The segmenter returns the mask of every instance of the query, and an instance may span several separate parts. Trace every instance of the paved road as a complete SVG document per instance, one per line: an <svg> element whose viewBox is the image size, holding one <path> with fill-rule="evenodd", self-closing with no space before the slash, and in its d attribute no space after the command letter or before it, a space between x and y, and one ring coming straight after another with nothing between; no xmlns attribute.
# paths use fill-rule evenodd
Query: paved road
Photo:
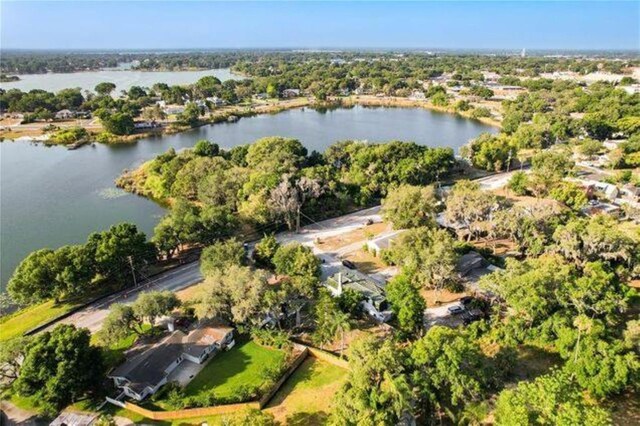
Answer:
<svg viewBox="0 0 640 426"><path fill-rule="evenodd" d="M290 232L285 232L276 236L276 239L283 244L290 242L298 242L313 249L314 254L320 258L323 262L321 269L322 275L321 279L325 279L339 271L342 267L340 257L344 254L344 250L340 249L335 251L326 251L314 244L314 241L318 239L325 239L334 236L344 234L362 227L369 221L376 223L381 221L380 210L380 206L376 206L336 218L323 221L302 228L300 233ZM362 247L363 241L352 244L358 248Z"/></svg>
<svg viewBox="0 0 640 426"><path fill-rule="evenodd" d="M187 264L171 270L155 277L149 282L138 288L123 292L117 294L90 305L85 308L62 320L58 323L73 324L77 327L84 327L89 329L92 333L98 331L101 325L108 313L110 306L115 303L133 303L137 298L141 292L153 290L163 290L178 291L201 281L203 278L200 272L200 261ZM57 323L49 327L50 328L54 327Z"/></svg>

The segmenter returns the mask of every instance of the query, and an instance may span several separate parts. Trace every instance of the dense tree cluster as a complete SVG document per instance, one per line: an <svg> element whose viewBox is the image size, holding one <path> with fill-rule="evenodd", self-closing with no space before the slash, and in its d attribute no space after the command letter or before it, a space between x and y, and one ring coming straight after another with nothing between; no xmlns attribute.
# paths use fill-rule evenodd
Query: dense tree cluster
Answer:
<svg viewBox="0 0 640 426"><path fill-rule="evenodd" d="M7 289L13 300L23 306L52 298L57 300L74 296L86 294L105 281L113 287L120 288L130 281L132 267L138 270L156 259L155 247L147 241L145 235L137 230L136 225L121 223L112 227L108 230L91 234L85 245L65 246L55 250L43 249L32 252L19 264L9 281Z"/></svg>

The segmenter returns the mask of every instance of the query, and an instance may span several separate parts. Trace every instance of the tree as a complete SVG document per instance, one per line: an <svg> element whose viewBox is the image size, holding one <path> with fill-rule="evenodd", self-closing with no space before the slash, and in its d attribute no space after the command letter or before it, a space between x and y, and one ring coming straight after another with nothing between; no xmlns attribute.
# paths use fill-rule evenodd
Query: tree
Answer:
<svg viewBox="0 0 640 426"><path fill-rule="evenodd" d="M153 325L155 320L159 317L168 315L181 304L175 293L168 290L164 291L150 291L141 293L132 306L134 315L141 320Z"/></svg>
<svg viewBox="0 0 640 426"><path fill-rule="evenodd" d="M290 230L294 229L299 233L301 211L306 202L310 199L317 198L321 195L323 191L319 182L304 176L298 179L294 180L288 175L284 175L279 185L271 191L270 200L273 210L278 214L284 217L286 223Z"/></svg>
<svg viewBox="0 0 640 426"><path fill-rule="evenodd" d="M511 309L511 315L524 321L524 325L531 327L539 324L557 310L560 304L556 295L574 276L575 272L571 266L566 264L559 256L545 255L538 258L531 258L521 262L511 259L507 259L506 268L480 278L480 287L500 297Z"/></svg>
<svg viewBox="0 0 640 426"><path fill-rule="evenodd" d="M138 271L156 259L156 250L152 243L147 242L145 234L139 231L135 225L128 223L121 223L113 226L108 230L91 234L87 242L87 248L95 260L97 272L121 285L129 281L133 270Z"/></svg>
<svg viewBox="0 0 640 426"><path fill-rule="evenodd" d="M586 205L588 201L586 191L579 185L573 182L561 182L550 191L549 195L554 199L562 203L573 210L577 211Z"/></svg>
<svg viewBox="0 0 640 426"><path fill-rule="evenodd" d="M484 170L493 171L500 171L509 168L513 154L515 150L509 137L503 134L497 135L493 135L489 133L483 133L461 149L461 154L466 158L470 160L473 166Z"/></svg>
<svg viewBox="0 0 640 426"><path fill-rule="evenodd" d="M264 236L255 246L254 254L254 258L257 264L264 267L270 268L274 268L273 259L280 245L275 238L274 234L270 234Z"/></svg>
<svg viewBox="0 0 640 426"><path fill-rule="evenodd" d="M486 388L488 379L485 375L484 362L484 357L478 344L460 331L441 326L434 326L427 331L426 335L414 343L411 349L410 356L411 362L414 369L413 380L420 388L420 393L431 407L439 409L449 406L458 406L463 402L480 400Z"/></svg>
<svg viewBox="0 0 640 426"><path fill-rule="evenodd" d="M481 190L478 183L464 180L460 180L455 184L446 200L446 208L444 214L445 219L452 225L457 225L467 230L467 240L469 241L481 232L481 223L491 221L494 213L498 208L498 201L495 195Z"/></svg>
<svg viewBox="0 0 640 426"><path fill-rule="evenodd" d="M197 156L210 157L217 156L219 153L219 146L216 144L203 139L198 141L195 145L193 151Z"/></svg>
<svg viewBox="0 0 640 426"><path fill-rule="evenodd" d="M114 90L115 90L116 86L114 83L108 82L101 82L96 85L94 89L98 94L104 96L108 95Z"/></svg>
<svg viewBox="0 0 640 426"><path fill-rule="evenodd" d="M407 279L421 286L438 290L448 287L454 288L456 283L456 268L458 256L455 252L455 241L444 229L431 229L422 227L411 229L399 236L390 249L382 255L400 268Z"/></svg>
<svg viewBox="0 0 640 426"><path fill-rule="evenodd" d="M11 296L12 300L22 305L27 305L50 298L53 294L50 284L55 281L54 271L52 267L54 263L54 251L49 249L42 249L30 253L18 266L14 272L8 283L7 290Z"/></svg>
<svg viewBox="0 0 640 426"><path fill-rule="evenodd" d="M200 116L203 114L200 108L195 102L189 102L182 113L178 114L177 118L179 122L185 125L192 127L196 127L200 122Z"/></svg>
<svg viewBox="0 0 640 426"><path fill-rule="evenodd" d="M513 389L508 389L501 392L496 403L495 419L497 425L513 426L527 424L550 424L566 426L579 424L587 426L597 426L611 424L611 420L607 411L586 399L579 388L567 373L557 370L549 374L538 377L532 382L522 381Z"/></svg>
<svg viewBox="0 0 640 426"><path fill-rule="evenodd" d="M385 220L391 222L395 229L410 228L424 226L430 227L435 226L435 214L436 216L439 201L433 186L422 187L407 185L402 185L394 189L390 190L383 202L382 207L382 214Z"/></svg>
<svg viewBox="0 0 640 426"><path fill-rule="evenodd" d="M59 325L51 331L47 331L37 336L27 345L26 354L18 379L14 384L14 388L20 395L31 396L36 396L47 405L56 410L60 409L77 400L92 390L97 389L102 381L104 372L104 363L100 349L90 345L90 332L86 329L77 329L72 325Z"/></svg>
<svg viewBox="0 0 640 426"><path fill-rule="evenodd" d="M106 131L116 135L130 135L135 129L133 117L129 114L124 112L118 112L114 113L106 112L98 115Z"/></svg>
<svg viewBox="0 0 640 426"><path fill-rule="evenodd" d="M216 270L225 270L232 265L241 266L245 263L246 253L243 243L234 238L222 241L219 241L204 249L201 255L201 271L204 277L211 275Z"/></svg>
<svg viewBox="0 0 640 426"><path fill-rule="evenodd" d="M529 185L529 181L528 177L526 173L522 171L517 171L512 175L507 184L507 187L517 195L526 195Z"/></svg>
<svg viewBox="0 0 640 426"><path fill-rule="evenodd" d="M348 314L340 310L337 300L330 295L327 291L323 290L320 293L314 308L316 324L316 329L314 333L314 340L318 342L322 348L326 344L332 342L337 336L341 336L341 355L343 355L344 345L344 338L345 332L350 330L351 326Z"/></svg>
<svg viewBox="0 0 640 426"><path fill-rule="evenodd" d="M279 137L266 137L257 140L249 146L246 156L246 160L248 167L256 171L270 173L274 173L278 175L295 172L302 164L307 154L307 150L299 140Z"/></svg>
<svg viewBox="0 0 640 426"><path fill-rule="evenodd" d="M110 306L109 312L102 325L101 329L97 334L100 341L107 345L115 344L133 333L140 335L143 333L142 324L142 319L137 317L132 306L119 303L116 303Z"/></svg>
<svg viewBox="0 0 640 426"><path fill-rule="evenodd" d="M540 152L533 157L532 162L532 189L536 196L543 196L549 193L550 190L557 186L573 167L573 163L567 154L557 151L546 150Z"/></svg>
<svg viewBox="0 0 640 426"><path fill-rule="evenodd" d="M261 314L265 314L264 297L267 287L266 275L263 271L251 269L247 267L232 265L224 271L216 269L205 279L203 288L197 298L196 315L200 318L212 318L219 317L229 320L236 324L243 324L258 325L263 318Z"/></svg>
<svg viewBox="0 0 640 426"><path fill-rule="evenodd" d="M396 275L388 284L385 290L387 298L396 317L400 328L406 335L413 335L422 329L424 318L424 312L426 308L426 304L419 292L418 288L404 275Z"/></svg>
<svg viewBox="0 0 640 426"><path fill-rule="evenodd" d="M287 276L291 278L294 285L302 295L310 296L314 294L317 282L320 275L320 261L313 253L311 249L298 243L289 243L278 248L272 260L277 274Z"/></svg>
<svg viewBox="0 0 640 426"><path fill-rule="evenodd" d="M17 337L3 342L0 346L0 389L8 387L18 378L22 364L22 360L26 353L26 348L30 338L22 337Z"/></svg>
<svg viewBox="0 0 640 426"><path fill-rule="evenodd" d="M403 364L404 359L401 349L395 346L391 339L379 340L373 337L367 337L351 343L349 361L350 369L346 381L339 390L334 398L335 406L331 419L334 424L349 425L369 425L396 424L406 415L411 413L414 400L407 376Z"/></svg>

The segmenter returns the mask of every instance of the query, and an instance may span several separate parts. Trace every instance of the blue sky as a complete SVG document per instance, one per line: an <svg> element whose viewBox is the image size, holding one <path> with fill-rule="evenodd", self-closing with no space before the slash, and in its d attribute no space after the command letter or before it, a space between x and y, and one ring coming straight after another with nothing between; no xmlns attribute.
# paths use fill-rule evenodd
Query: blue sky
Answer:
<svg viewBox="0 0 640 426"><path fill-rule="evenodd" d="M3 48L80 49L144 49L278 47L318 48L323 47L437 48L546 49L640 49L640 3L636 1L622 2L273 2L177 2L127 1L111 2L52 1L48 2L0 0L1 24L0 42Z"/></svg>

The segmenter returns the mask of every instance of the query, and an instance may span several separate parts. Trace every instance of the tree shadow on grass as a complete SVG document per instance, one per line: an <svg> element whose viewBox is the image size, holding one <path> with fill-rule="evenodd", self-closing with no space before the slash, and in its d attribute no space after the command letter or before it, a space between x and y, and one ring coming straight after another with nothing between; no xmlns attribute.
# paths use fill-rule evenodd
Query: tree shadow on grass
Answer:
<svg viewBox="0 0 640 426"><path fill-rule="evenodd" d="M318 426L326 424L329 416L326 412L322 412L306 413L302 412L293 414L287 417L285 422L287 426Z"/></svg>

